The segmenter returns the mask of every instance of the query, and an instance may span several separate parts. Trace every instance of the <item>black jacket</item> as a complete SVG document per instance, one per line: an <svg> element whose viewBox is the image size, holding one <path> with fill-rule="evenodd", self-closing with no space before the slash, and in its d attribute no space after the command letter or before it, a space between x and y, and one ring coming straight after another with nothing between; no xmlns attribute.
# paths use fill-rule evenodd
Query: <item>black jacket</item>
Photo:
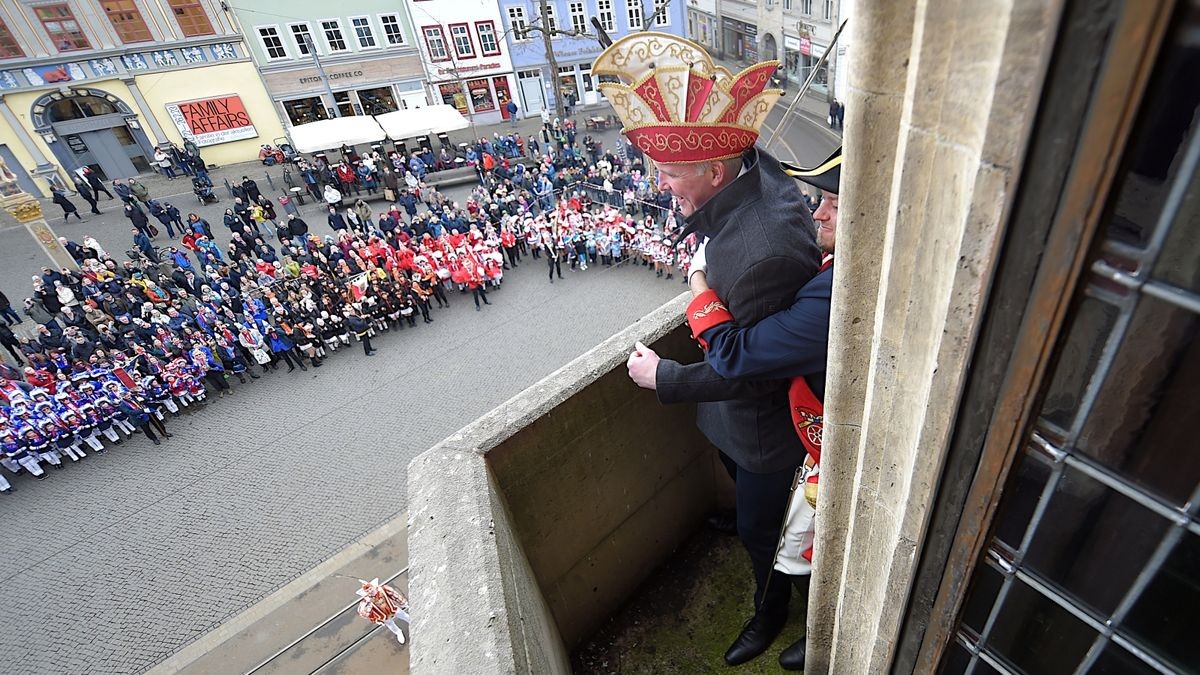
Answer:
<svg viewBox="0 0 1200 675"><path fill-rule="evenodd" d="M762 150L752 150L743 158L749 169L687 219L685 231L709 238L706 249L708 283L725 303L739 325L748 326L790 305L797 291L818 272L821 255L815 241L815 227L795 180L783 173L777 160ZM704 361L687 365L663 359L656 374L658 397L664 403L697 401L698 426L708 439L741 467L755 473L775 472L799 465L806 453L791 423L786 380L742 384L722 379Z"/></svg>

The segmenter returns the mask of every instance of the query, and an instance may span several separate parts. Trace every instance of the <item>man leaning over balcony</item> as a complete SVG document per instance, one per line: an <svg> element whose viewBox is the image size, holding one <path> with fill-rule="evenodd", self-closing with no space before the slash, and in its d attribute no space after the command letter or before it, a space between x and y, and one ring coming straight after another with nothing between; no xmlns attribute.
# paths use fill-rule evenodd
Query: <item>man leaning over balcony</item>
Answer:
<svg viewBox="0 0 1200 675"><path fill-rule="evenodd" d="M659 187L671 193L687 221L676 242L695 232L709 251L708 281L739 325L750 326L791 304L794 294L817 273L820 258L810 214L794 181L785 174L777 159L754 147L760 125L782 92L765 89L777 64L770 61L748 69L735 78L716 66L700 46L686 40L662 34L637 33L617 41L595 60L593 74L613 76L636 86L607 82L600 85L625 125L626 137L659 165ZM696 401L699 430L721 451L723 461L736 482L737 530L751 559L756 585L753 616L724 655L729 666L744 663L765 652L786 622L792 582L787 578L767 584L794 474L805 458L805 449L791 428L786 380L748 384L723 380L705 363L685 365L663 360L656 368L656 386L662 403Z"/></svg>

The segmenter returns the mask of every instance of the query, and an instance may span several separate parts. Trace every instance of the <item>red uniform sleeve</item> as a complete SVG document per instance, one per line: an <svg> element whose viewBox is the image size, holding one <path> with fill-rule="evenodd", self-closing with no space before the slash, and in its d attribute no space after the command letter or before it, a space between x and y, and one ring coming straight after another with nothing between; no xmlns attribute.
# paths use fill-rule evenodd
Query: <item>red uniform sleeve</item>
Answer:
<svg viewBox="0 0 1200 675"><path fill-rule="evenodd" d="M698 341L703 349L708 350L708 344L701 336L704 331L720 324L733 321L734 317L717 295L715 291L710 289L695 297L688 306L686 314L688 323L693 335Z"/></svg>

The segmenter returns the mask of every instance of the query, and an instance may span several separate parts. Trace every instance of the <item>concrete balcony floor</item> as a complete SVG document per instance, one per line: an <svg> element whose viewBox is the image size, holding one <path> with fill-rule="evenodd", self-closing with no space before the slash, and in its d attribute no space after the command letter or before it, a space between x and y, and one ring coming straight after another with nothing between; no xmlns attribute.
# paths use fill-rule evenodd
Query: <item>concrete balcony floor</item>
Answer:
<svg viewBox="0 0 1200 675"><path fill-rule="evenodd" d="M572 653L572 670L577 674L599 675L725 673L733 675L783 672L777 661L778 653L803 636L805 628L804 599L794 592L789 623L769 650L754 661L733 669L724 664L723 654L751 614L753 586L749 560L737 537L721 535L705 528L686 541L673 556L644 582L629 600L601 629Z"/></svg>

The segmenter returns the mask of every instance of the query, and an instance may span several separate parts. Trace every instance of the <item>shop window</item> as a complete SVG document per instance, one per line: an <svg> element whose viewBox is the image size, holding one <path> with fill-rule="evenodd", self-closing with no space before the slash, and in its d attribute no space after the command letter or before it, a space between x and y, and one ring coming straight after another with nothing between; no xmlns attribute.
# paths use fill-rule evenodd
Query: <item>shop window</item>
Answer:
<svg viewBox="0 0 1200 675"><path fill-rule="evenodd" d="M587 32L587 18L586 7L583 2L570 2L568 6L570 23L571 22L572 30L581 33Z"/></svg>
<svg viewBox="0 0 1200 675"><path fill-rule="evenodd" d="M439 85L439 90L443 103L454 106L460 113L467 113L468 111L466 98L457 82L453 83L446 83Z"/></svg>
<svg viewBox="0 0 1200 675"><path fill-rule="evenodd" d="M256 29L258 33L268 60L286 59L288 55L276 26L263 26Z"/></svg>
<svg viewBox="0 0 1200 675"><path fill-rule="evenodd" d="M136 43L149 41L153 38L134 0L105 0L101 5L123 44Z"/></svg>
<svg viewBox="0 0 1200 675"><path fill-rule="evenodd" d="M642 0L628 0L627 9L627 17L629 29L632 31L641 30L643 27L643 4Z"/></svg>
<svg viewBox="0 0 1200 675"><path fill-rule="evenodd" d="M307 56L312 55L308 44L312 42L311 29L308 23L293 23L288 26L294 43L300 55Z"/></svg>
<svg viewBox="0 0 1200 675"><path fill-rule="evenodd" d="M475 24L479 40L481 53L485 56L494 56L500 54L494 21L482 21Z"/></svg>
<svg viewBox="0 0 1200 675"><path fill-rule="evenodd" d="M24 53L5 23L0 19L0 59L15 58L23 57Z"/></svg>
<svg viewBox="0 0 1200 675"><path fill-rule="evenodd" d="M300 125L329 118L321 97L308 97L306 98L283 101L283 107L292 125Z"/></svg>
<svg viewBox="0 0 1200 675"><path fill-rule="evenodd" d="M573 105L579 100L580 96L576 76L576 66L561 66L559 69L559 92L569 105Z"/></svg>
<svg viewBox="0 0 1200 675"><path fill-rule="evenodd" d="M69 7L65 4L55 4L35 7L36 14L48 36L59 52L90 49L90 44L80 27Z"/></svg>
<svg viewBox="0 0 1200 675"><path fill-rule="evenodd" d="M612 0L597 0L597 15L602 28L608 33L615 32L616 28L615 19Z"/></svg>
<svg viewBox="0 0 1200 675"><path fill-rule="evenodd" d="M365 17L352 17L350 20L360 49L370 49L378 47L369 18Z"/></svg>
<svg viewBox="0 0 1200 675"><path fill-rule="evenodd" d="M439 62L451 60L447 48L444 33L441 26L424 26L422 30L431 62Z"/></svg>
<svg viewBox="0 0 1200 675"><path fill-rule="evenodd" d="M524 7L518 6L510 6L506 8L509 21L509 28L515 39L519 40L528 39L527 31L528 27Z"/></svg>
<svg viewBox="0 0 1200 675"><path fill-rule="evenodd" d="M335 19L321 21L321 27L327 44L331 52L340 52L347 51L348 47L345 40L341 29L339 20Z"/></svg>
<svg viewBox="0 0 1200 675"><path fill-rule="evenodd" d="M471 102L475 112L487 112L496 110L496 104L491 91L488 80L484 79L467 81L467 87L471 97Z"/></svg>
<svg viewBox="0 0 1200 675"><path fill-rule="evenodd" d="M361 114L361 109L357 107L351 99L351 93L347 91L334 92L334 100L339 112L341 116L346 117L353 116Z"/></svg>
<svg viewBox="0 0 1200 675"><path fill-rule="evenodd" d="M449 27L454 46L455 53L459 59L468 59L475 58L474 45L471 37L469 28L467 24L453 24Z"/></svg>
<svg viewBox="0 0 1200 675"><path fill-rule="evenodd" d="M391 87L386 86L377 88L362 90L358 90L358 97L364 114L376 115L398 110L398 106Z"/></svg>
<svg viewBox="0 0 1200 675"><path fill-rule="evenodd" d="M397 14L383 14L379 16L383 30L385 40L388 46L401 46L406 44L406 41L403 29Z"/></svg>

